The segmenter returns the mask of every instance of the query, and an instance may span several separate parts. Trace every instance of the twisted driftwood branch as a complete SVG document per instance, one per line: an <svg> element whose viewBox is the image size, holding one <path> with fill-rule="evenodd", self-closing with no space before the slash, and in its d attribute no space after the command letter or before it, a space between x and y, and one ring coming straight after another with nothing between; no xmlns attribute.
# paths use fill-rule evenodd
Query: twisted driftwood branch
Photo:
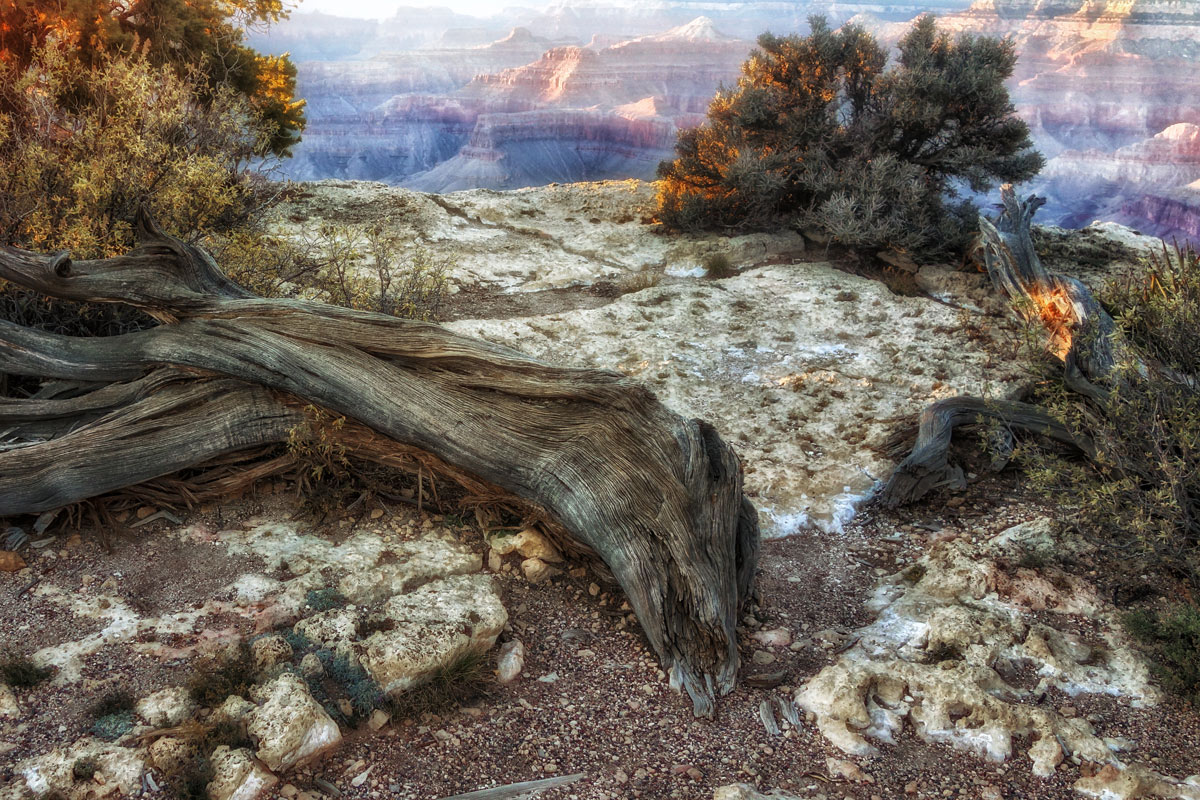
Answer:
<svg viewBox="0 0 1200 800"><path fill-rule="evenodd" d="M1032 217L1045 201L1035 195L1020 201L1010 184L1001 189L1002 213L995 223L981 215L979 220L986 268L994 287L1008 297L1016 313L1026 321L1041 324L1049 337L1049 348L1064 365L1064 383L1074 391L1100 400L1117 360L1125 355L1114 321L1079 280L1047 271L1036 254L1031 235ZM916 443L908 456L895 469L880 495L880 502L890 508L916 501L937 487L962 484L962 470L950 461L949 450L956 427L992 419L1008 430L1047 437L1091 457L1096 452L1092 442L1071 432L1049 413L1031 404L956 396L933 404L922 413Z"/></svg>
<svg viewBox="0 0 1200 800"><path fill-rule="evenodd" d="M35 398L0 398L0 438L16 445L0 452L0 515L41 512L163 476L224 454L285 441L309 403L347 417L406 451L423 451L468 481L505 491L602 557L620 583L675 686L688 690L697 715L712 715L715 695L732 690L739 665L735 627L741 605L752 594L758 544L757 516L742 490L742 468L736 455L711 426L668 411L644 385L612 371L552 367L513 350L456 334L435 325L303 301L260 299L228 279L204 251L166 235L143 215L137 222L140 243L129 255L75 263L67 256L0 248L0 277L54 297L87 302L122 302L142 309L165 324L144 331L105 338L64 337L0 321L0 373L35 376L47 382Z"/></svg>

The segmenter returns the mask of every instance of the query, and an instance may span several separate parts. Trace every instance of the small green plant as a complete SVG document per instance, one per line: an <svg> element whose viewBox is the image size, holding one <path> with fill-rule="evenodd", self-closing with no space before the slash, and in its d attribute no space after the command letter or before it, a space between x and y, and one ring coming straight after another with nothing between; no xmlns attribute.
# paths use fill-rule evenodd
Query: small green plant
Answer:
<svg viewBox="0 0 1200 800"><path fill-rule="evenodd" d="M705 270L705 277L711 279L718 279L730 277L735 273L732 263L727 255L723 253L711 253L704 257L702 264Z"/></svg>
<svg viewBox="0 0 1200 800"><path fill-rule="evenodd" d="M316 611L321 612L343 607L349 603L348 599L336 588L329 587L317 590L309 590L306 594L306 605Z"/></svg>
<svg viewBox="0 0 1200 800"><path fill-rule="evenodd" d="M255 684L257 676L252 653L248 644L244 640L236 646L208 659L199 665L188 682L188 688L192 697L199 705L212 708L218 706L231 696L248 696L250 688Z"/></svg>
<svg viewBox="0 0 1200 800"><path fill-rule="evenodd" d="M638 292L658 285L662 281L663 273L655 269L648 268L636 273L630 273L622 277L618 283L618 289L621 294L628 294Z"/></svg>
<svg viewBox="0 0 1200 800"><path fill-rule="evenodd" d="M366 718L377 709L387 709L390 703L389 699L379 686L362 667L342 654L336 654L330 650L323 648L315 652L324 669L324 679L308 681L316 697L331 709L330 714L336 719L344 719L352 725ZM351 712L348 718L338 709L336 700L345 698L350 704Z"/></svg>
<svg viewBox="0 0 1200 800"><path fill-rule="evenodd" d="M316 648L316 644L303 634L292 629L288 629L281 632L280 634L291 647L294 654L301 656L311 651Z"/></svg>
<svg viewBox="0 0 1200 800"><path fill-rule="evenodd" d="M1146 610L1137 610L1126 615L1123 620L1127 630L1147 649L1152 659L1154 670L1164 688L1185 698L1194 703L1200 703L1200 607L1190 604L1180 604L1162 615Z"/></svg>
<svg viewBox="0 0 1200 800"><path fill-rule="evenodd" d="M6 653L0 659L0 675L7 684L14 688L31 688L49 679L54 673L54 669L50 667L39 667L31 659L26 656L14 653Z"/></svg>
<svg viewBox="0 0 1200 800"><path fill-rule="evenodd" d="M91 730L96 737L109 741L113 741L132 731L134 719L134 700L128 692L118 691L106 695L90 709L94 721Z"/></svg>
<svg viewBox="0 0 1200 800"><path fill-rule="evenodd" d="M406 691L392 701L393 716L399 718L419 717L422 713L438 713L462 703L471 701L490 692L494 682L494 677L488 667L486 654L469 651L450 664L435 671L429 681Z"/></svg>
<svg viewBox="0 0 1200 800"><path fill-rule="evenodd" d="M82 758L75 761L72 767L72 776L75 781L80 782L88 782L92 780L99 768L98 764L94 759L86 758Z"/></svg>
<svg viewBox="0 0 1200 800"><path fill-rule="evenodd" d="M1085 397L1066 388L1061 380L1040 381L1036 399L1072 432L1094 443L1096 455L1086 460L1070 459L1052 450L1020 445L1013 454L1027 470L1033 484L1064 510L1064 518L1115 556L1114 562L1134 574L1161 570L1200 588L1200 412L1200 261L1200 253L1190 247L1165 247L1140 268L1110 282L1097 295L1113 314L1122 348L1111 378L1096 397ZM1047 378L1061 373L1062 364L1043 358L1034 362ZM1044 340L1037 335L1025 346L1035 352L1044 350Z"/></svg>

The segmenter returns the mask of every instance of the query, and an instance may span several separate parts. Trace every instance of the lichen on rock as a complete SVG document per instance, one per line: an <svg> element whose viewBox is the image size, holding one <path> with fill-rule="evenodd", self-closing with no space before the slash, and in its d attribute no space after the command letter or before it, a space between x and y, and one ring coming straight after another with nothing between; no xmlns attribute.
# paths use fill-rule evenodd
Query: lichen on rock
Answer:
<svg viewBox="0 0 1200 800"><path fill-rule="evenodd" d="M1096 692L1127 697L1133 704L1154 704L1158 699L1146 667L1129 646L1111 607L1106 606L1089 585L1077 579L1049 582L1036 570L1012 566L1030 537L1046 536L1048 520L1011 529L985 542L963 537L935 544L917 566L883 580L870 604L877 619L856 632L854 645L797 691L795 705L814 715L819 729L830 742L845 752L864 755L877 752L873 741L892 743L907 719L924 740L944 742L997 761L1013 757L1013 736L1026 734L1034 739L1028 753L1035 775L1048 776L1067 755L1095 763L1119 763L1115 754L1086 720L1064 716L1053 709L1017 702L1022 697L1040 694L1053 687L1070 694ZM1089 645L1080 636L1031 620L1032 609L1067 614L1085 612L1101 621L1105 645ZM1036 687L1023 687L1008 683L1002 673L1020 664L1036 676Z"/></svg>

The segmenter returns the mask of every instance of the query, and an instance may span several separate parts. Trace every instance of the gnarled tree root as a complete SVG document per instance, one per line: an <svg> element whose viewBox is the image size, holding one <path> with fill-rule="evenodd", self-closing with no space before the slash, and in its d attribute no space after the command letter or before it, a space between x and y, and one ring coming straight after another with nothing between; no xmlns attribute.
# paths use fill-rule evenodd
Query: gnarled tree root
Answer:
<svg viewBox="0 0 1200 800"><path fill-rule="evenodd" d="M673 414L639 383L612 371L550 367L513 350L452 333L438 326L309 302L259 299L227 279L204 251L168 237L144 217L138 223L141 245L124 257L74 263L65 254L40 255L13 249L0 249L0 277L55 297L92 302L121 302L140 307L165 324L135 333L92 339L58 336L0 321L0 372L42 378L45 387L33 397L0 399L0 516L44 511L173 473L225 454L286 441L309 403L352 420L360 438L380 437L373 448L378 459L424 453L469 488L510 495L560 533L599 555L619 581L674 685L688 690L697 715L713 715L716 695L732 690L738 669L736 624L741 606L752 593L758 546L757 515L742 491L742 468L737 456L710 425Z"/></svg>
<svg viewBox="0 0 1200 800"><path fill-rule="evenodd" d="M1047 336L1047 347L1064 365L1063 383L1071 390L1097 400L1105 395L1107 382L1118 359L1129 356L1116 332L1116 325L1084 284L1073 278L1048 272L1040 262L1031 238L1032 217L1045 200L1035 197L1019 200L1010 184L1001 189L1003 212L996 224L981 215L980 224L985 264L994 287L1008 297L1016 314L1026 321L1040 325ZM1007 435L1016 432L1046 438L1068 446L1089 458L1095 455L1094 444L1037 406L1011 401L956 396L930 405L921 415L917 440L913 450L896 468L881 492L878 500L889 508L917 501L935 488L963 481L961 469L949 461L953 430L965 424L991 420Z"/></svg>

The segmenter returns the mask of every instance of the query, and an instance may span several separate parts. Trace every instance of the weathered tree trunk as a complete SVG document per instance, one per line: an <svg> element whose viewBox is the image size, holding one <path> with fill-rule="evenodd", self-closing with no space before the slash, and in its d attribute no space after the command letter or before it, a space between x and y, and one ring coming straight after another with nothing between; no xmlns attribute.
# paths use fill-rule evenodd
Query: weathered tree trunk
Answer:
<svg viewBox="0 0 1200 800"><path fill-rule="evenodd" d="M205 252L168 236L141 218L138 247L124 257L74 263L64 254L45 256L12 249L0 249L0 277L58 298L91 302L122 302L141 308L165 324L147 330L105 338L62 337L0 321L0 373L35 376L47 382L33 399L0 398L0 516L46 511L192 467L221 455L286 441L309 403L349 419L357 448L377 462L416 457L462 483L471 492L510 497L527 515L543 520L550 532L598 553L617 578L676 687L688 690L697 715L712 715L715 695L732 690L739 664L735 628L740 606L752 593L759 538L755 510L743 494L741 462L710 425L669 412L644 385L612 371L552 367L507 348L458 335L441 327L310 302L257 298L225 277Z"/></svg>
<svg viewBox="0 0 1200 800"><path fill-rule="evenodd" d="M1048 336L1048 348L1064 365L1064 383L1074 391L1099 400L1106 394L1105 386L1119 357L1127 357L1113 321L1083 284L1074 278L1048 272L1040 261L1031 239L1031 220L1045 200L1032 196L1020 202L1010 184L1001 189L1003 209L997 224L980 215L980 225L985 264L994 287L1008 297L1016 313L1026 321L1040 324ZM1044 410L1027 403L960 397L935 402L922 413L915 447L894 471L880 495L880 502L891 508L915 501L937 487L962 482L962 470L951 462L949 451L954 430L961 425L994 420L1003 430L1047 437L1091 457L1096 452L1092 442L1075 434Z"/></svg>

